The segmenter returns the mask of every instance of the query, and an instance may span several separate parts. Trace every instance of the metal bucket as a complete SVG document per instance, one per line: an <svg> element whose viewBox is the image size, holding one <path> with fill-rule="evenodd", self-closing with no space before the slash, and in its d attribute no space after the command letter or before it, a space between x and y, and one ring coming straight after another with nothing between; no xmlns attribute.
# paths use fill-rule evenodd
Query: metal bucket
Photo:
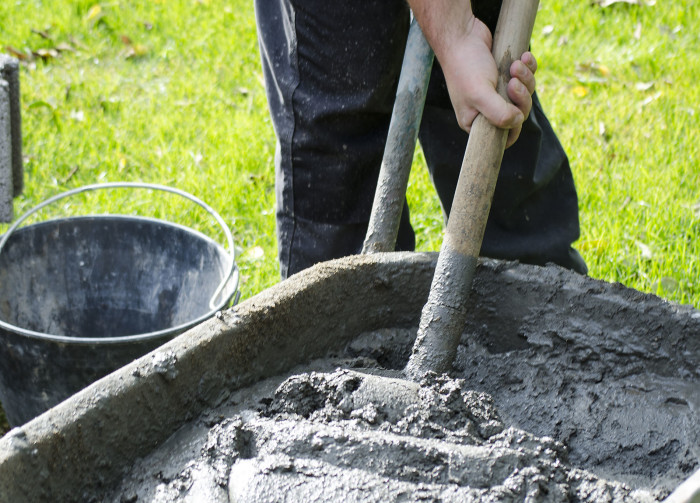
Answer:
<svg viewBox="0 0 700 503"><path fill-rule="evenodd" d="M238 290L238 272L234 259L231 232L218 214L199 199L176 189L150 184L113 183L86 186L51 198L20 217L0 240L0 400L11 425L23 424L86 386L157 347L178 334L210 317L229 305ZM116 215L83 216L50 220L18 229L19 225L40 209L56 201L82 192L110 188L139 188L170 192L187 199L205 209L221 227L228 241L228 252L212 239L194 230L159 219Z"/></svg>

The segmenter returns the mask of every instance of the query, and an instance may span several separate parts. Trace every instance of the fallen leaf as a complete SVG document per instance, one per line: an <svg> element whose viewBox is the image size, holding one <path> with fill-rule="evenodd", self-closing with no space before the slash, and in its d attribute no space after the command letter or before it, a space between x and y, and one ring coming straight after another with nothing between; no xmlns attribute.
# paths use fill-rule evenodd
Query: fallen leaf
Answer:
<svg viewBox="0 0 700 503"><path fill-rule="evenodd" d="M264 258L264 252L263 248L259 246L255 246L247 251L246 254L246 258L249 260L258 261Z"/></svg>
<svg viewBox="0 0 700 503"><path fill-rule="evenodd" d="M640 249L642 258L647 259L651 259L653 258L653 254L650 247L644 243L640 241L635 241L635 243L639 249Z"/></svg>
<svg viewBox="0 0 700 503"><path fill-rule="evenodd" d="M128 45L127 49L122 53L122 54L125 59L139 58L144 56L148 53L148 49L146 46L139 44Z"/></svg>
<svg viewBox="0 0 700 503"><path fill-rule="evenodd" d="M616 4L640 5L643 6L651 6L655 5L656 1L654 0L593 0L592 4L597 5L603 8Z"/></svg>
<svg viewBox="0 0 700 503"><path fill-rule="evenodd" d="M102 7L98 4L94 4L89 10L85 18L87 22L88 21L95 21L102 17L104 15L102 12Z"/></svg>
<svg viewBox="0 0 700 503"><path fill-rule="evenodd" d="M588 93L588 89L584 86L577 86L572 89L572 93L576 96L580 98L585 97Z"/></svg>
<svg viewBox="0 0 700 503"><path fill-rule="evenodd" d="M650 89L655 85L655 84L654 80L650 82L639 82L635 84L635 88L639 91L646 91Z"/></svg>
<svg viewBox="0 0 700 503"><path fill-rule="evenodd" d="M43 59L43 60L47 60L52 59L58 57L59 54L57 50L53 48L43 48L32 52L34 55Z"/></svg>
<svg viewBox="0 0 700 503"><path fill-rule="evenodd" d="M120 37L121 40L124 45L132 45L132 40L127 36L122 34Z"/></svg>
<svg viewBox="0 0 700 503"><path fill-rule="evenodd" d="M31 32L38 35L44 39L51 40L52 40L52 38L49 34L49 29L51 28L47 28L43 30L33 29L31 29Z"/></svg>
<svg viewBox="0 0 700 503"><path fill-rule="evenodd" d="M635 39L640 40L641 38L642 28L642 24L638 22L636 26L634 31L633 36Z"/></svg>
<svg viewBox="0 0 700 503"><path fill-rule="evenodd" d="M8 45L4 48L9 54L22 61L30 61L34 59L34 55L30 52L26 53L18 49Z"/></svg>
<svg viewBox="0 0 700 503"><path fill-rule="evenodd" d="M642 101L638 104L639 108L642 108L661 97L662 93L658 92L653 95L649 97Z"/></svg>
<svg viewBox="0 0 700 503"><path fill-rule="evenodd" d="M85 119L84 112L81 110L74 110L70 112L69 117L74 120L78 122L83 122Z"/></svg>
<svg viewBox="0 0 700 503"><path fill-rule="evenodd" d="M576 72L581 75L578 76L579 80L586 82L606 82L611 73L609 68L606 65L593 61L582 63L577 63L576 68Z"/></svg>
<svg viewBox="0 0 700 503"><path fill-rule="evenodd" d="M60 52L75 52L75 48L71 45L65 42L61 42L55 46L55 49Z"/></svg>
<svg viewBox="0 0 700 503"><path fill-rule="evenodd" d="M188 152L193 161L195 165L195 166L199 166L201 162L203 159L203 155L199 152L195 152L189 151L191 152Z"/></svg>

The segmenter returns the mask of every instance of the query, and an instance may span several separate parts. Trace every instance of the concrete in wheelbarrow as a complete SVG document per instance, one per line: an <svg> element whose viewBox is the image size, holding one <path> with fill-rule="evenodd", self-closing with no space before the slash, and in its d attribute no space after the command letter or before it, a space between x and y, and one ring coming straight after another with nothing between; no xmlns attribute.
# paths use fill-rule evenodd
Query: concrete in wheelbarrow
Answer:
<svg viewBox="0 0 700 503"><path fill-rule="evenodd" d="M590 471L663 496L688 478L677 501L689 501L697 491L697 477L690 477L700 464L700 337L700 312L625 288L582 277L556 267L539 267L485 260L477 267L472 310L453 373L473 389L491 394L504 423L567 444L569 462ZM172 435L227 405L231 396L267 378L283 374L330 353L361 352L364 341L371 352L384 329L415 332L435 266L435 254L389 254L348 258L321 264L269 289L193 329L155 351L103 379L0 440L0 501L109 501L134 464L166 446ZM411 342L396 340L394 358L399 369Z"/></svg>

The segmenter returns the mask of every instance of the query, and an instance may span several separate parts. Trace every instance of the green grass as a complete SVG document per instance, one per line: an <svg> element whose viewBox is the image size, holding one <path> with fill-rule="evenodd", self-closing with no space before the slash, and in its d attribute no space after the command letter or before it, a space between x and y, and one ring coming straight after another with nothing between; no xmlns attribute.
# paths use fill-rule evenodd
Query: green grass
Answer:
<svg viewBox="0 0 700 503"><path fill-rule="evenodd" d="M538 17L538 30L535 44L542 70L538 76L541 92L556 129L570 154L579 191L582 233L578 246L589 264L591 276L614 281L682 303L700 306L700 285L697 280L700 221L697 206L699 199L698 141L700 128L700 112L698 108L700 67L696 61L700 9L692 2L675 1L641 6L617 4L605 9L592 6L587 2L548 3Z"/></svg>
<svg viewBox="0 0 700 503"><path fill-rule="evenodd" d="M23 65L21 74L26 190L14 203L17 216L51 196L79 186L105 181L140 181L162 184L189 191L219 211L234 231L245 299L278 282L274 212L274 137L267 111L256 41L252 1L192 0L111 1L9 0L0 3L0 51L11 47L27 54L58 47L65 49L55 57L34 57ZM587 0L554 0L542 3L531 46L539 61L538 90L544 107L569 154L579 192L582 236L577 245L588 263L591 276L700 307L700 282L697 278L700 239L698 144L699 140L700 67L696 59L700 27L700 8L693 1L619 3L603 8ZM161 216L221 237L202 212L157 194L116 192L72 199L56 205L38 218L79 214L90 209ZM419 250L438 250L442 239L442 216L418 149L408 193Z"/></svg>
<svg viewBox="0 0 700 503"><path fill-rule="evenodd" d="M246 298L278 281L274 231L274 175L272 170L274 139L269 120L259 66L252 5L242 2L233 3L182 0L138 2L4 2L0 8L0 18L14 21L0 25L0 44L24 51L69 44L74 48L46 61L37 59L24 67L21 74L26 191L14 206L18 215L50 196L82 185L110 181L141 181L173 186L191 193L218 210L235 233ZM100 210L160 216L207 231L207 214L155 193L119 191L90 198L99 202ZM42 217L78 214L94 208L95 203L82 204L79 197L75 204L48 209ZM123 207L140 197L143 209ZM47 30L52 41L35 34L32 30Z"/></svg>

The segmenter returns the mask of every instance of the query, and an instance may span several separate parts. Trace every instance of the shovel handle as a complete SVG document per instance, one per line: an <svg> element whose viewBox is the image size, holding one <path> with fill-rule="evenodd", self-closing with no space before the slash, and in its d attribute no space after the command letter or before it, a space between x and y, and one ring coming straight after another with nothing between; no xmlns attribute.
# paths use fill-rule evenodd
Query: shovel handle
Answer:
<svg viewBox="0 0 700 503"><path fill-rule="evenodd" d="M430 371L440 373L448 371L451 367L468 314L467 301L486 225L508 135L508 131L492 125L480 114L473 122L446 230L427 302L423 309L417 337L411 357L405 370L408 377L417 380ZM512 62L527 50L535 21L539 0L503 0L492 49L499 71L497 90L502 97L507 100L507 86Z"/></svg>
<svg viewBox="0 0 700 503"><path fill-rule="evenodd" d="M483 115L479 115L473 122L447 226L445 240L458 252L469 256L478 257L508 135L508 131L497 127L488 122ZM505 0L503 4L494 38L492 51L500 72L496 91L509 103L507 92L507 86L510 79L510 67L513 61L521 56L528 48L539 2L531 0Z"/></svg>
<svg viewBox="0 0 700 503"><path fill-rule="evenodd" d="M395 251L401 216L403 210L409 177L434 57L433 52L426 40L415 18L410 27L395 100L370 218L362 252L363 254Z"/></svg>

